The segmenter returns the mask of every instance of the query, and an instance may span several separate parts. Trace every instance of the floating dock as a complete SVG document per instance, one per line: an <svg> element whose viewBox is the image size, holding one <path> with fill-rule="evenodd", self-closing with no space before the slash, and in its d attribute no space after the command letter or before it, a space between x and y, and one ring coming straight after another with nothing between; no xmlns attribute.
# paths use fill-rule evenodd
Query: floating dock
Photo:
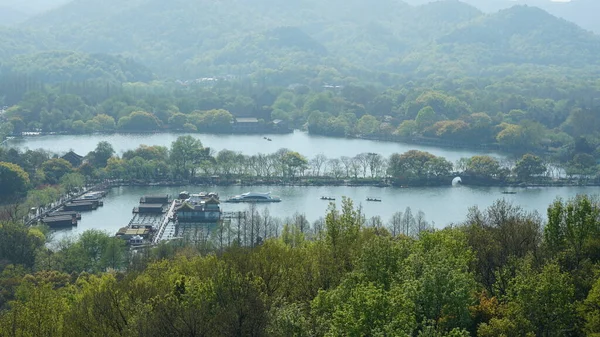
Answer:
<svg viewBox="0 0 600 337"><path fill-rule="evenodd" d="M169 203L169 196L167 195L149 195L147 196L142 196L140 199L140 204L160 204L164 205Z"/></svg>
<svg viewBox="0 0 600 337"><path fill-rule="evenodd" d="M120 229L116 236L126 240L131 247L150 244L157 244L161 242L179 239L184 239L193 242L208 242L213 231L220 226L231 222L232 218L241 216L238 212L232 213L222 212L218 195L212 192L208 193L190 194L186 192L181 192L178 199L168 201L168 196L145 196L140 198L140 204L133 209L133 217L127 226Z"/></svg>
<svg viewBox="0 0 600 337"><path fill-rule="evenodd" d="M155 204L143 203L133 209L133 213L148 214L148 213L155 214L161 214L165 212L164 208L164 204Z"/></svg>
<svg viewBox="0 0 600 337"><path fill-rule="evenodd" d="M69 216L73 217L78 220L81 220L81 213L74 211L55 211L57 212L53 212L47 215L48 217L63 216Z"/></svg>
<svg viewBox="0 0 600 337"><path fill-rule="evenodd" d="M64 215L60 216L56 216L46 217L42 219L43 223L51 228L69 227L76 226L77 224L77 219L72 216L68 215Z"/></svg>
<svg viewBox="0 0 600 337"><path fill-rule="evenodd" d="M95 210L99 207L97 203L89 202L68 202L70 203L66 203L63 207L63 211L88 211Z"/></svg>

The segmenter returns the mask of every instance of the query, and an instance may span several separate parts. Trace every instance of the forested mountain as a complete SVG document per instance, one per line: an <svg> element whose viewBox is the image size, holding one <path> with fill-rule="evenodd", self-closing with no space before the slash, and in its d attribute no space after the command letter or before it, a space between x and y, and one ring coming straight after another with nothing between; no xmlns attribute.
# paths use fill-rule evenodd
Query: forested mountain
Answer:
<svg viewBox="0 0 600 337"><path fill-rule="evenodd" d="M257 74L283 85L318 77L329 82L351 77L374 79L379 72L407 75L447 74L447 67L460 68L459 72L469 74L478 73L484 68L510 65L597 66L600 62L591 57L600 45L600 39L565 21L556 18L543 11L525 7L519 7L487 16L471 5L456 1L444 1L415 6L394 0L380 0L375 4L362 0L345 1L337 0L325 2L313 0L260 0L251 2L239 0L209 1L165 1L154 0L108 1L76 0L27 21L20 27L46 33L56 40L56 48L91 53L118 54L138 60L160 75L170 77L196 77ZM14 50L0 43L0 49Z"/></svg>
<svg viewBox="0 0 600 337"><path fill-rule="evenodd" d="M551 16L539 8L524 6L515 6L494 14L482 17L453 31L439 40L450 48L461 50L479 58L479 64L526 63L562 66L582 67L592 64L597 64L597 56L600 51L600 40L596 35L583 31L576 25ZM573 57L573 51L578 51L577 57Z"/></svg>
<svg viewBox="0 0 600 337"><path fill-rule="evenodd" d="M73 82L79 82L96 79L101 80L119 82L133 82L148 81L152 80L153 76L152 72L145 67L133 61L121 57L104 54L90 54L75 52L43 52L39 53L17 56L5 65L14 72L48 83Z"/></svg>

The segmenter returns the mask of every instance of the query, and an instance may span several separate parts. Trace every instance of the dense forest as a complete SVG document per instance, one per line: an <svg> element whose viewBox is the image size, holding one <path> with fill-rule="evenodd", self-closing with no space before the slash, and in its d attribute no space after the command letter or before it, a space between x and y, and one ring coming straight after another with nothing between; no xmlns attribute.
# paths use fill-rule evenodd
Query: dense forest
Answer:
<svg viewBox="0 0 600 337"><path fill-rule="evenodd" d="M368 6L361 0L338 2L261 0L253 2L230 0L219 2L187 1L171 2L167 5L149 0L95 2L91 1L72 1L64 6L42 14L14 27L0 31L0 60L8 61L14 55L35 50L39 52L59 49L90 53L118 54L135 59L164 77L212 77L224 75L270 77L279 84L288 84L309 79L321 73L326 81L333 82L349 77L376 82L382 73L419 76L456 74L474 76L484 72L496 72L508 66L529 69L536 65L580 69L586 67L597 70L598 62L594 57L600 45L598 37L566 21L554 17L535 7L517 6L490 14L484 14L474 7L457 1L441 1L418 6L411 6L400 1L380 0L377 6ZM458 34L464 36L459 41L454 36Z"/></svg>

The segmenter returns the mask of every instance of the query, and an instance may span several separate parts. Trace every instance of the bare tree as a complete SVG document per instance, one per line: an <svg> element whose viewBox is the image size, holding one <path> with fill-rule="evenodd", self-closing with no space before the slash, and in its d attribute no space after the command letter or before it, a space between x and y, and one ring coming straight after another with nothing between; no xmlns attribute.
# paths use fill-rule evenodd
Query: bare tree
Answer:
<svg viewBox="0 0 600 337"><path fill-rule="evenodd" d="M351 165L351 169L352 175L354 179L358 179L361 169L361 164L359 159L355 157L356 158L352 158Z"/></svg>
<svg viewBox="0 0 600 337"><path fill-rule="evenodd" d="M327 157L323 154L318 154L311 160L310 161L310 166L311 166L313 170L313 174L317 177L319 177L321 173L321 168L322 170L323 166L327 161Z"/></svg>
<svg viewBox="0 0 600 337"><path fill-rule="evenodd" d="M324 230L325 226L325 219L322 217L320 217L320 218L314 221L313 224L313 231L315 235L316 236L317 236Z"/></svg>
<svg viewBox="0 0 600 337"><path fill-rule="evenodd" d="M270 237L272 236L272 227L271 229L272 223L272 219L270 215L269 209L266 206L263 210L262 215L263 241Z"/></svg>
<svg viewBox="0 0 600 337"><path fill-rule="evenodd" d="M286 219L285 223L294 227L304 234L310 229L310 224L306 218L305 214L300 213L296 212L291 217Z"/></svg>
<svg viewBox="0 0 600 337"><path fill-rule="evenodd" d="M273 234L272 236L277 238L280 236L282 225L282 220L279 218L276 217L272 219L272 225L271 229Z"/></svg>
<svg viewBox="0 0 600 337"><path fill-rule="evenodd" d="M371 175L371 178L375 178L379 173L383 167L384 159L380 154L374 153L368 153L366 157L367 164ZM365 173L366 175L366 171L365 169Z"/></svg>
<svg viewBox="0 0 600 337"><path fill-rule="evenodd" d="M425 213L422 211L420 209L415 217L414 234L412 234L416 237L418 237L420 233L431 230L431 225L427 222L425 218Z"/></svg>
<svg viewBox="0 0 600 337"><path fill-rule="evenodd" d="M247 226L248 224L250 229L249 240L250 238L249 246L254 247L258 241L258 239L260 232L260 215L257 210L256 203L250 203L247 211L248 215L247 220Z"/></svg>
<svg viewBox="0 0 600 337"><path fill-rule="evenodd" d="M226 245L226 241L229 242L228 237L229 237L230 229L231 222L222 220L218 222L216 227L213 232L213 240L218 247L220 253L222 253ZM229 244L227 243L228 247Z"/></svg>
<svg viewBox="0 0 600 337"><path fill-rule="evenodd" d="M277 172L276 167L278 161L274 153L264 157L264 162L262 163L265 174L267 177L271 177L272 175L276 175Z"/></svg>
<svg viewBox="0 0 600 337"><path fill-rule="evenodd" d="M363 178L367 176L367 172L369 168L369 163L370 163L369 159L369 155L366 153L362 153L358 155L355 158L359 164L361 169L362 169L362 176Z"/></svg>
<svg viewBox="0 0 600 337"><path fill-rule="evenodd" d="M407 207L402 218L402 234L409 236L411 233L415 225L415 219L412 213L411 207Z"/></svg>
<svg viewBox="0 0 600 337"><path fill-rule="evenodd" d="M381 217L377 215L370 218L367 225L373 228L379 229L383 227L383 221Z"/></svg>
<svg viewBox="0 0 600 337"><path fill-rule="evenodd" d="M345 172L345 176L346 178L350 177L350 174L352 170L352 164L353 158L345 156L341 156L341 161L344 166Z"/></svg>
<svg viewBox="0 0 600 337"><path fill-rule="evenodd" d="M403 213L401 212L395 212L389 222L389 227L391 234L395 237L402 233L402 223Z"/></svg>
<svg viewBox="0 0 600 337"><path fill-rule="evenodd" d="M337 158L329 160L330 173L336 180L338 179L342 176L344 171L342 165L341 161Z"/></svg>

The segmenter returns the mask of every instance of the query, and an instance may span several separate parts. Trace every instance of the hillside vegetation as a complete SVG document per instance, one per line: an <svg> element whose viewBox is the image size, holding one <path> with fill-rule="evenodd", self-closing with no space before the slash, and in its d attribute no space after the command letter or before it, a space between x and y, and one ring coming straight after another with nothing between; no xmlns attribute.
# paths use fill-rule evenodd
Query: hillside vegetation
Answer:
<svg viewBox="0 0 600 337"><path fill-rule="evenodd" d="M599 62L594 56L600 48L600 38L574 25L535 8L517 6L488 16L470 5L456 1L443 1L413 7L401 1L381 0L374 6L362 0L321 2L314 0L296 0L292 1L262 0L251 2L238 0L212 1L180 1L135 0L124 3L113 0L104 1L78 0L38 16L20 25L22 29L44 32L57 41L50 48L92 53L118 54L138 60L162 76L173 77L189 76L194 77L229 75L242 76L259 73L271 73L278 78L286 78L289 84L324 72L332 82L350 76L373 80L381 72L406 75L447 74L449 65L462 74L477 74L484 68L511 65L538 65L583 68L597 67ZM27 36L22 43L46 50L50 46ZM8 48L4 57L28 51L21 48Z"/></svg>

